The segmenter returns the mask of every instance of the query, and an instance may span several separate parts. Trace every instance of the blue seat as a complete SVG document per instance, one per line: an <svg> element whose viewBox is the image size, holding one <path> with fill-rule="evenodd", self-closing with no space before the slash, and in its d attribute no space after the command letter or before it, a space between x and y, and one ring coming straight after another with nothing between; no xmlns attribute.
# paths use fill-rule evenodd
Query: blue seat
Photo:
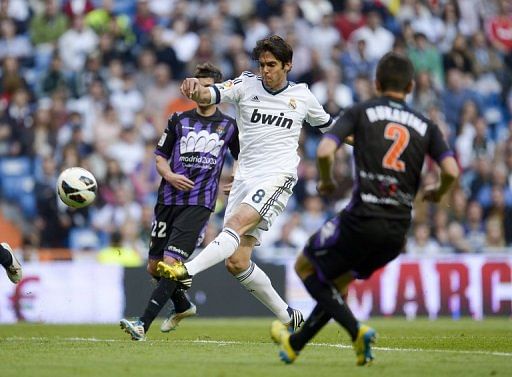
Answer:
<svg viewBox="0 0 512 377"><path fill-rule="evenodd" d="M7 200L18 201L18 199L24 195L33 195L33 192L35 184L34 178L30 175L21 175L17 176L3 176L1 180L1 187L2 197Z"/></svg>
<svg viewBox="0 0 512 377"><path fill-rule="evenodd" d="M28 194L27 193L23 193L18 197L17 201L23 212L26 218L31 219L32 219L36 216L37 212L37 206L35 197L32 193Z"/></svg>
<svg viewBox="0 0 512 377"><path fill-rule="evenodd" d="M5 157L0 159L0 180L4 177L11 176L24 176L32 174L32 158L24 156L22 157Z"/></svg>

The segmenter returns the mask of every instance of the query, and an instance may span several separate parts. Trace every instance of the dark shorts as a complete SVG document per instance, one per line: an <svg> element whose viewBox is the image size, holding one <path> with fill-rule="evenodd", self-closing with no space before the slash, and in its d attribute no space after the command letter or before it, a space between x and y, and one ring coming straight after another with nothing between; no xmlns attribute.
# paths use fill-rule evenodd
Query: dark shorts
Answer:
<svg viewBox="0 0 512 377"><path fill-rule="evenodd" d="M325 223L320 230L310 237L304 249L304 253L315 267L321 279L325 281L330 281L348 272L352 272L355 278L362 279L368 279L374 271L382 267L395 258L401 253L405 244L406 235L410 225L410 220L396 220L380 218L367 218L355 216L343 211Z"/></svg>
<svg viewBox="0 0 512 377"><path fill-rule="evenodd" d="M197 245L201 243L208 220L210 216L211 212L208 208L200 206L171 206L160 204L155 205L155 219L152 224L151 239L149 250L149 258L154 259L162 259L164 255L170 256L180 260L187 260L193 252Z"/></svg>

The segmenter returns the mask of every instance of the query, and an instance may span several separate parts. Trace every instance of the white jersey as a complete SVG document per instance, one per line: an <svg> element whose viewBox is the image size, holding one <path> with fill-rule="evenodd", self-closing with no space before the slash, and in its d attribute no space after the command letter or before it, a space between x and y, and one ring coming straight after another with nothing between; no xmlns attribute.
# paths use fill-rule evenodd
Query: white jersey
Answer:
<svg viewBox="0 0 512 377"><path fill-rule="evenodd" d="M297 179L297 167L300 159L297 152L300 133L304 121L315 127L327 129L331 124L332 120L305 84L290 83L283 89L275 93L271 93L264 88L262 78L250 72L243 72L241 76L233 80L229 80L211 87L212 103L227 102L236 105L236 118L239 131L240 151L238 159L239 165L236 174L236 179L244 180L255 177L274 175L279 174L290 175Z"/></svg>

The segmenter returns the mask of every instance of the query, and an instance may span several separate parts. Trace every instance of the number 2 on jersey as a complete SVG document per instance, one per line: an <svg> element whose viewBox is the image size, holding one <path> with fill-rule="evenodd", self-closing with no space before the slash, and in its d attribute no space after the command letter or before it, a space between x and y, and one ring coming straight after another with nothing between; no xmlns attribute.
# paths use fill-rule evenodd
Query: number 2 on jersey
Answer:
<svg viewBox="0 0 512 377"><path fill-rule="evenodd" d="M410 140L410 134L407 128L401 124L393 123L388 123L385 128L384 133L384 137L389 140L393 140L392 144L384 156L382 162L383 168L394 170L400 172L404 172L406 169L405 163L399 159L401 155L408 145Z"/></svg>

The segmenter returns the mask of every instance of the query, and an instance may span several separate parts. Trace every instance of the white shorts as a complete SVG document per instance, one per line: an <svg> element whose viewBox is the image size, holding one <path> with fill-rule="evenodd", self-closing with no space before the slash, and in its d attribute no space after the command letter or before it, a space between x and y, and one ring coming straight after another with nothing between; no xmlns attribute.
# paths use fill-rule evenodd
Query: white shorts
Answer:
<svg viewBox="0 0 512 377"><path fill-rule="evenodd" d="M224 219L226 221L241 203L249 204L253 208L263 217L257 227L245 233L256 238L259 246L261 239L261 232L266 231L270 228L275 218L283 212L289 199L292 194L292 190L297 181L293 176L281 176L265 177L246 180L234 180L229 196Z"/></svg>

